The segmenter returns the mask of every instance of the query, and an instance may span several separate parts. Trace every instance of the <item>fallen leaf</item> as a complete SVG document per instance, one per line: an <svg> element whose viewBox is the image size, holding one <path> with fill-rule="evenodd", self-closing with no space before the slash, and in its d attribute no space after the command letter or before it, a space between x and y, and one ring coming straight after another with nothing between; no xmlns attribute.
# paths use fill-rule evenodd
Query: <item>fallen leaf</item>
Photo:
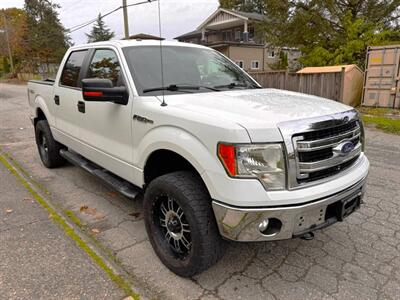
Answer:
<svg viewBox="0 0 400 300"><path fill-rule="evenodd" d="M90 215L96 215L96 210L95 208L91 208L86 205L82 205L84 206L81 206L80 211L83 213Z"/></svg>
<svg viewBox="0 0 400 300"><path fill-rule="evenodd" d="M106 192L106 195L112 198L118 197L116 196L119 195L115 192Z"/></svg>
<svg viewBox="0 0 400 300"><path fill-rule="evenodd" d="M97 213L99 214L96 214L94 218L97 220L100 220L105 218L106 216L103 214Z"/></svg>
<svg viewBox="0 0 400 300"><path fill-rule="evenodd" d="M5 212L8 213L12 213L14 211L11 209L6 209Z"/></svg>
<svg viewBox="0 0 400 300"><path fill-rule="evenodd" d="M141 213L139 212L133 212L128 215L132 216L136 218L139 218L141 215Z"/></svg>
<svg viewBox="0 0 400 300"><path fill-rule="evenodd" d="M94 229L91 229L91 232L94 234L99 234L100 232L100 230L96 228L92 228Z"/></svg>

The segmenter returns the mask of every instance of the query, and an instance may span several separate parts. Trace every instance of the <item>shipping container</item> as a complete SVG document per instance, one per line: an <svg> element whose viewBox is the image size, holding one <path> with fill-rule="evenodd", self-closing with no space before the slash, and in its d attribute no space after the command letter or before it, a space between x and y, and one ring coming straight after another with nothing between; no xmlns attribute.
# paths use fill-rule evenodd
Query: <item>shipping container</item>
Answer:
<svg viewBox="0 0 400 300"><path fill-rule="evenodd" d="M400 108L400 45L393 45L389 46L384 46L368 47L367 51L366 68L364 81L363 98L363 105L368 106L392 108Z"/></svg>

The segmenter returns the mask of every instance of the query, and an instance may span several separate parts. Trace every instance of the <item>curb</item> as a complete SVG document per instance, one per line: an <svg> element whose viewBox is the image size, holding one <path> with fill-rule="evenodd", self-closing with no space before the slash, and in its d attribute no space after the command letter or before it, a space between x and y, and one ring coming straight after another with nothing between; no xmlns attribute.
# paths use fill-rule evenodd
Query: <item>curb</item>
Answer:
<svg viewBox="0 0 400 300"><path fill-rule="evenodd" d="M42 188L36 181L32 184L28 181L26 177L30 177L26 171L8 154L4 153L0 147L0 162L21 184L32 196L49 214L53 222L55 222L64 232L64 234L74 241L76 245L86 253L107 275L115 284L125 292L128 299L138 300L142 298L139 294L133 291L132 285L125 277L122 270L117 266L108 260L101 250L96 248L85 235L78 226L68 221L68 220L61 211L45 200L37 188L42 189ZM45 189L44 191L47 195L49 194Z"/></svg>

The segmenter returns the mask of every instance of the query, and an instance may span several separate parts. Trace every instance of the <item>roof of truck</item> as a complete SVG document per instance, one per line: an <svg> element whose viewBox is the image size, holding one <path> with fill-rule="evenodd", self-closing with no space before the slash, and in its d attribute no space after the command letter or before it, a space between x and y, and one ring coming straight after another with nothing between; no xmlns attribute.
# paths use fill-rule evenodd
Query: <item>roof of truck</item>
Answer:
<svg viewBox="0 0 400 300"><path fill-rule="evenodd" d="M126 47L137 46L160 46L160 40L112 40L110 41L99 42L93 43L83 44L71 47L72 50L84 48L98 47L105 46L113 46L122 48ZM195 44L178 42L176 41L161 41L162 46L175 46L199 48L208 48L203 46Z"/></svg>

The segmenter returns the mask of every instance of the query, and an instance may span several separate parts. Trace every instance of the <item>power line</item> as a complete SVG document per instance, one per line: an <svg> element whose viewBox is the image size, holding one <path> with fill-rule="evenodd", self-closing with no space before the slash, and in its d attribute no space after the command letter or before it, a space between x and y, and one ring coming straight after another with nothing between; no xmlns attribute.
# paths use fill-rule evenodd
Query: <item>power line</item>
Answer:
<svg viewBox="0 0 400 300"><path fill-rule="evenodd" d="M154 2L159 0L145 0L147 1L142 1L137 3L131 4L124 6L120 6L110 11L103 15L100 15L100 19L102 19L111 14L125 7L137 6L140 5ZM98 17L94 19L90 20L78 25L73 26L70 28L66 30L70 33L79 30L97 21Z"/></svg>

